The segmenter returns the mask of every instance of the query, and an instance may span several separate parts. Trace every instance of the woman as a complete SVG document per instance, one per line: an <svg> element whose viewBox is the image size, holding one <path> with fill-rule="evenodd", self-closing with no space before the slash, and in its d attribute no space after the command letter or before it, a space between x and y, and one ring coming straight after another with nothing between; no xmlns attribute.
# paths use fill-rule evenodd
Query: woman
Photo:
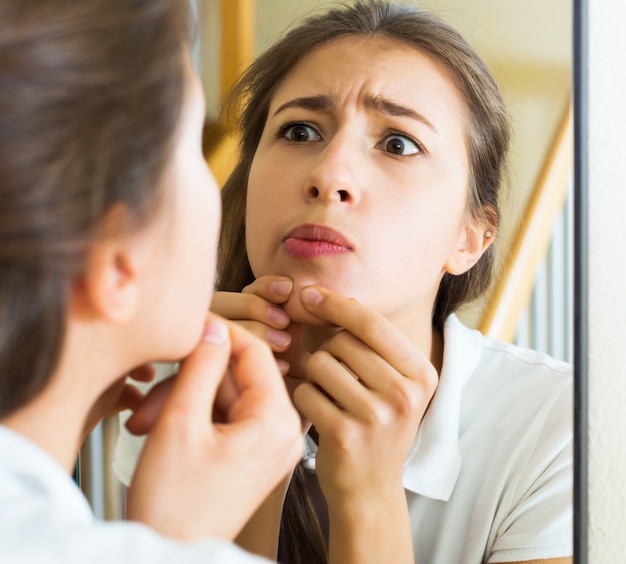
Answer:
<svg viewBox="0 0 626 564"><path fill-rule="evenodd" d="M257 506L301 456L300 423L268 347L233 324L207 312L211 298L220 210L217 188L201 154L200 141L204 112L202 89L190 63L187 0L89 0L78 2L9 0L0 7L0 558L1 562L258 562L230 544ZM135 523L98 523L70 477L83 436L103 417L124 407L137 408L138 425L150 431L128 501L128 514ZM183 359L182 370L160 412L125 382L127 373L141 381L151 377L148 361ZM258 463L252 470L248 458Z"/></svg>
<svg viewBox="0 0 626 564"><path fill-rule="evenodd" d="M359 2L307 19L260 56L240 80L233 98L242 104L240 160L223 190L224 216L220 243L219 288L211 309L244 325L272 345L303 421L314 424L306 460L309 467L313 458L325 504L316 508L328 536L327 552L308 509L303 472L298 466L284 506L280 562L464 562L571 562L571 367L536 353L487 339L463 326L453 314L461 305L480 296L489 286L499 219L498 194L504 177L510 133L507 113L491 74L470 46L448 25L425 12L384 2ZM257 535L265 523L268 538L274 538L285 491L278 487L249 527ZM241 539L251 549L256 541L253 533ZM268 543L256 546L257 552L272 554Z"/></svg>

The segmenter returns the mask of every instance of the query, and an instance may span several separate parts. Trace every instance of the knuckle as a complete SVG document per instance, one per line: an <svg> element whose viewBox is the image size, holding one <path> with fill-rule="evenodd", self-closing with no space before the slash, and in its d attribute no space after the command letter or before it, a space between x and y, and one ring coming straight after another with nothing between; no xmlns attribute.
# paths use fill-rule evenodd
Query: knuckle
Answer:
<svg viewBox="0 0 626 564"><path fill-rule="evenodd" d="M335 424L332 434L328 437L330 440L330 445L335 452L341 454L351 454L355 445L359 443L359 439L361 434L354 423L350 419L342 418Z"/></svg>
<svg viewBox="0 0 626 564"><path fill-rule="evenodd" d="M422 372L421 377L418 381L421 383L421 387L424 394L430 398L434 393L438 385L439 381L439 376L435 368L431 364L427 364Z"/></svg>
<svg viewBox="0 0 626 564"><path fill-rule="evenodd" d="M394 411L404 418L411 417L417 411L419 410L424 402L420 394L415 393L415 389L411 386L399 386L394 389L393 400Z"/></svg>
<svg viewBox="0 0 626 564"><path fill-rule="evenodd" d="M335 361L334 357L326 350L318 350L311 355L308 360L307 367L307 375L312 376L318 372L323 372L329 365Z"/></svg>
<svg viewBox="0 0 626 564"><path fill-rule="evenodd" d="M430 396L434 393L439 381L439 376L433 365L416 351L410 352L410 350L402 360L404 364L412 368L406 375L408 379L415 383L420 389L422 393Z"/></svg>

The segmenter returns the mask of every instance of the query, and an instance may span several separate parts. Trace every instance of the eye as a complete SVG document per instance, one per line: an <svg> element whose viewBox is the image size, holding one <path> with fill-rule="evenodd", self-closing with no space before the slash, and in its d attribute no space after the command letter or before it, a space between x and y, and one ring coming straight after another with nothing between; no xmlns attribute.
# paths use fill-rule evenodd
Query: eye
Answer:
<svg viewBox="0 0 626 564"><path fill-rule="evenodd" d="M408 156L423 152L423 149L420 144L416 141L403 134L394 133L394 134L389 135L382 140L379 145L384 151L397 155Z"/></svg>
<svg viewBox="0 0 626 564"><path fill-rule="evenodd" d="M320 141L321 137L317 131L311 126L300 123L294 124L287 124L281 127L279 132L279 136L293 142L302 143Z"/></svg>

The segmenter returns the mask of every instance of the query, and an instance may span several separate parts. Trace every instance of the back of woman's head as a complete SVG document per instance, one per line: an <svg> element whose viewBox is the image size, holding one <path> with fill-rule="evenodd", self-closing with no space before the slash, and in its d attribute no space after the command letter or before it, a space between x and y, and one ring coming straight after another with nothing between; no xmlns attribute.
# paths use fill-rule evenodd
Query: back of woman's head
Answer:
<svg viewBox="0 0 626 564"><path fill-rule="evenodd" d="M223 191L223 236L219 255L220 285L222 289L239 290L253 278L245 253L245 208L246 188L250 167L263 130L272 97L283 79L306 54L332 40L348 36L385 38L410 45L435 59L457 86L466 106L466 140L469 160L468 209L475 218L488 221L491 230L496 230L498 222L498 194L504 177L510 134L509 118L497 87L490 73L480 58L464 39L446 23L429 13L410 7L382 1L360 1L348 6L340 7L306 20L280 39L254 62L233 91L233 108L241 103L241 150L240 159ZM461 305L480 296L489 286L493 265L493 246L468 273L458 276L444 275L433 313L433 325L440 330L446 317Z"/></svg>
<svg viewBox="0 0 626 564"><path fill-rule="evenodd" d="M188 38L187 0L4 0L0 5L0 418L29 402L45 386L58 362L64 338L70 282L81 272L86 249L98 234L99 223L114 204L123 204L132 218L130 229L146 224L161 201L161 179L179 119L184 89L183 45Z"/></svg>

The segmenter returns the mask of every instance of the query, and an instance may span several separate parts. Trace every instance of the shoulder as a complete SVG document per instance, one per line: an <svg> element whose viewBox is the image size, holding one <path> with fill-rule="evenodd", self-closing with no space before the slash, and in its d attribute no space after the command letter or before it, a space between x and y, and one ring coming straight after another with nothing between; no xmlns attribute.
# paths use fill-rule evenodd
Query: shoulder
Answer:
<svg viewBox="0 0 626 564"><path fill-rule="evenodd" d="M460 434L466 438L482 436L478 444L489 444L488 436L492 441L490 448L500 443L504 453L511 449L510 441L522 443L528 448L541 446L540 450L548 448L554 455L573 440L573 369L570 364L553 358L544 353L492 339L464 326L457 319L453 325L456 342L465 342L466 351L470 342L475 356L464 382L461 403Z"/></svg>
<svg viewBox="0 0 626 564"><path fill-rule="evenodd" d="M518 371L523 374L533 373L535 372L571 380L573 369L571 364L554 358L544 353L509 343L504 342L480 335L483 350L484 362L490 362L494 368L505 368Z"/></svg>
<svg viewBox="0 0 626 564"><path fill-rule="evenodd" d="M457 349L466 350L472 345L474 360L465 380L464 395L468 394L478 400L478 396L470 394L485 394L484 402L502 401L509 395L517 396L520 401L549 401L561 396L564 401L573 394L573 369L572 365L541 352L490 338L475 330L467 328L457 320L453 320L450 334L454 335L454 342L465 344Z"/></svg>

